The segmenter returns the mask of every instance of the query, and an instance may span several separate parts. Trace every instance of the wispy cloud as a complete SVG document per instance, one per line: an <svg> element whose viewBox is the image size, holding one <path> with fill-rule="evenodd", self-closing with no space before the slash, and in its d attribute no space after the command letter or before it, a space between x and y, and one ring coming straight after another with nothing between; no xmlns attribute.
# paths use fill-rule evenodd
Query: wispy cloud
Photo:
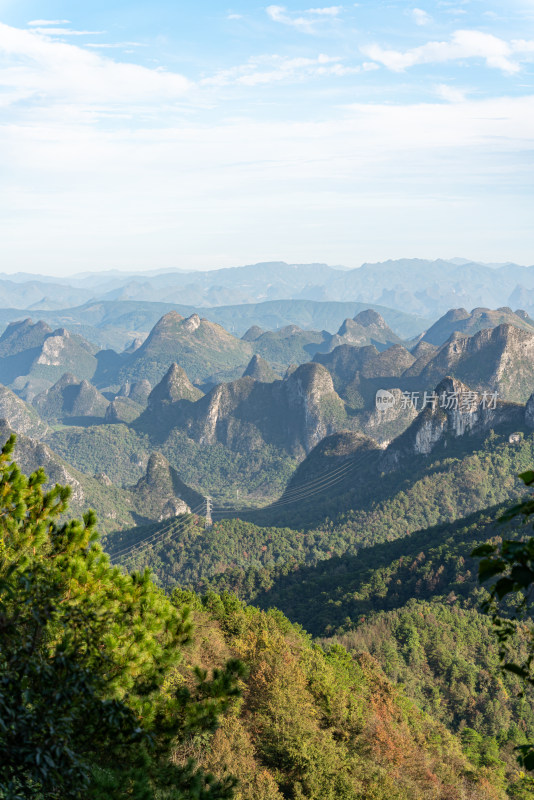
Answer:
<svg viewBox="0 0 534 800"><path fill-rule="evenodd" d="M334 6L318 8L312 8L303 12L304 16L298 16L290 13L285 6L269 5L266 10L269 17L276 22L293 27L305 33L315 33L316 27L321 21L334 20L342 10L342 6Z"/></svg>
<svg viewBox="0 0 534 800"><path fill-rule="evenodd" d="M184 76L135 64L117 61L73 44L62 42L41 34L36 29L23 30L0 23L0 58L4 59L6 66L0 73L0 86L4 91L3 103L17 102L22 98L48 109L55 104L71 104L80 110L86 103L91 106L110 107L143 104L152 106L161 102L171 102L183 97L192 84Z"/></svg>
<svg viewBox="0 0 534 800"><path fill-rule="evenodd" d="M432 18L424 9L414 8L411 13L413 19L415 23L419 26L425 26L429 24L433 21Z"/></svg>
<svg viewBox="0 0 534 800"><path fill-rule="evenodd" d="M38 20L33 20L27 23L29 27L30 26L36 26L40 27L45 26L49 26L70 24L70 20L64 19L55 20L37 19Z"/></svg>
<svg viewBox="0 0 534 800"><path fill-rule="evenodd" d="M85 47L100 49L120 49L128 47L144 47L148 46L144 43L128 41L126 42L102 43L87 43Z"/></svg>
<svg viewBox="0 0 534 800"><path fill-rule="evenodd" d="M38 33L50 36L76 36L99 35L106 33L105 31L80 30L76 30L68 28L46 27L33 27L31 32Z"/></svg>
<svg viewBox="0 0 534 800"><path fill-rule="evenodd" d="M345 76L367 70L365 65L344 65L342 57L319 54L316 58L300 57L284 57L277 55L265 56L251 59L246 63L226 70L222 70L212 76L202 79L201 86L222 86L233 85L252 86L265 85L285 81L294 81L312 77Z"/></svg>
<svg viewBox="0 0 534 800"><path fill-rule="evenodd" d="M467 91L445 84L440 84L435 87L437 96L450 103L461 103L466 101Z"/></svg>
<svg viewBox="0 0 534 800"><path fill-rule="evenodd" d="M338 16L344 8L341 6L329 6L331 7L313 8L307 9L306 13L310 14L314 14L322 16Z"/></svg>
<svg viewBox="0 0 534 800"><path fill-rule="evenodd" d="M392 71L400 72L416 65L471 59L483 59L488 67L498 69L509 74L518 72L522 61L529 60L534 48L534 41L518 40L506 41L494 35L474 30L459 30L454 33L449 41L440 42L432 41L421 46L403 51L385 49L378 45L362 46L362 52L369 58L385 66Z"/></svg>

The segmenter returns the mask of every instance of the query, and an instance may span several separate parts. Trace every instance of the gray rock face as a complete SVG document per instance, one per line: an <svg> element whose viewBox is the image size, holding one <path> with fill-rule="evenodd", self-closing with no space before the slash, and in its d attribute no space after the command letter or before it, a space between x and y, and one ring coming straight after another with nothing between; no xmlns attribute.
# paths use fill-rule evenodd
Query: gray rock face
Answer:
<svg viewBox="0 0 534 800"><path fill-rule="evenodd" d="M405 432L387 448L384 459L387 466L394 467L405 458L421 455L427 455L447 436L459 437L476 433L483 433L501 426L517 427L521 425L525 416L525 408L519 404L507 403L472 390L456 378L446 377L437 386L434 393L436 399L423 409Z"/></svg>
<svg viewBox="0 0 534 800"><path fill-rule="evenodd" d="M48 427L44 422L40 420L36 412L8 388L0 384L0 419L4 419L9 426L14 432L23 434L31 438L40 438L46 434Z"/></svg>
<svg viewBox="0 0 534 800"><path fill-rule="evenodd" d="M534 334L505 323L491 329L484 329L471 336L454 335L444 344L421 372L420 377L424 385L434 385L445 375L454 374L458 379L467 381L472 389L480 391L498 391L501 399L516 402L525 402L534 389Z"/></svg>
<svg viewBox="0 0 534 800"><path fill-rule="evenodd" d="M150 455L145 476L138 482L134 488L135 495L145 508L148 516L161 520L189 512L191 507L197 507L202 501L202 496L193 490L181 481L177 473L161 453L155 452Z"/></svg>
<svg viewBox="0 0 534 800"><path fill-rule="evenodd" d="M190 438L202 444L214 444L218 442L242 452L253 451L270 444L297 455L303 455L314 447L325 435L341 429L346 419L345 405L335 391L329 372L319 364L309 363L297 368L282 380L264 383L247 376L231 382L218 385L194 404L169 404L169 413L175 426L185 431ZM145 424L155 424L144 415Z"/></svg>

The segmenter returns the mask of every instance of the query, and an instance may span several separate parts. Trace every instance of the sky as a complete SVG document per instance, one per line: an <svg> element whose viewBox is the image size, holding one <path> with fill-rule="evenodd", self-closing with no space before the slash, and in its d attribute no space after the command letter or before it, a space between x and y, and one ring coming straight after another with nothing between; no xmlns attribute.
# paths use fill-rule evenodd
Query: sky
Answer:
<svg viewBox="0 0 534 800"><path fill-rule="evenodd" d="M0 0L0 272L24 271L64 275L91 269L208 269L263 261L318 262L355 267L364 262L406 257L434 258L460 256L477 260L534 263L534 0L438 0L414 3L377 0L336 5L203 2L98 0L90 2Z"/></svg>

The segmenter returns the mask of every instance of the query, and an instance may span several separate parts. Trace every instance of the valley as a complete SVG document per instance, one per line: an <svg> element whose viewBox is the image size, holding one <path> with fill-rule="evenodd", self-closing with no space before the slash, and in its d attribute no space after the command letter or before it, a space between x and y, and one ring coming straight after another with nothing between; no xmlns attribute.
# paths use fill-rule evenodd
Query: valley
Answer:
<svg viewBox="0 0 534 800"><path fill-rule="evenodd" d="M106 291L93 285L94 299L76 308L59 306L80 300L77 287L63 287L53 310L45 300L28 317L8 308L0 312L0 432L4 441L17 434L13 457L27 475L43 466L49 483L71 486L70 518L94 508L103 547L122 575L150 569L155 586L176 603L189 605L204 634L192 658L214 666L222 654L246 660L253 674L245 689L246 714L227 716L216 735L219 756L205 757L205 765L222 776L235 749L246 789L243 799L293 797L297 780L324 787L298 796L323 798L332 764L346 764L337 777L339 797L361 798L364 785L378 798L530 798L515 761L514 748L534 739L531 688L522 699L520 678L501 673L498 648L489 619L480 610L487 591L478 583L474 547L525 533L517 523L499 524L496 520L524 494L520 476L534 465L534 322L525 310L503 307L445 308L438 303L394 299L394 290L372 288L381 273L390 280L402 262L377 267L368 292L375 303L342 301L353 281L349 271L334 276L320 265L283 270L287 280L270 293L295 292L295 300L257 297L265 267L259 265L210 277L222 283L212 291L201 275L174 295L168 291L170 276L153 276L138 294L137 279ZM369 703L377 707L392 747L412 754L402 789L394 795L390 752L380 750ZM308 708L301 722L308 733L290 725L277 756L268 741L280 723L284 703ZM304 734L327 750L304 765L278 766ZM278 659L291 664L291 681L277 695L260 686L262 669L281 688L287 676ZM329 279L329 299L307 299L313 293L309 281ZM374 753L374 761L355 762L354 742ZM254 650L266 636L273 653L263 662ZM518 629L517 652L528 653L528 632ZM330 684L328 712L322 705L323 682ZM487 268L462 265L479 280ZM234 292L244 305L221 306ZM514 272L508 265L491 269L496 275Z"/></svg>

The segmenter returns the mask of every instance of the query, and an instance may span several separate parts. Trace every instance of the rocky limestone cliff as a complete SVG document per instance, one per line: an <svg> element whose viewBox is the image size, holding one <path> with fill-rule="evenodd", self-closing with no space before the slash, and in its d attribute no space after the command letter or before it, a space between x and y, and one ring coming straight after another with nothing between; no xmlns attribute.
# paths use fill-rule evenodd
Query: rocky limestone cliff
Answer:
<svg viewBox="0 0 534 800"><path fill-rule="evenodd" d="M417 411L413 402L405 403L403 399L403 392L398 388L390 388L389 393L394 397L394 402L378 410L376 404L370 409L362 411L359 418L359 427L365 435L371 437L383 446L388 443L403 432L417 416Z"/></svg>
<svg viewBox="0 0 534 800"><path fill-rule="evenodd" d="M516 402L526 402L534 389L534 334L511 325L504 324L491 329L482 330L472 336L454 336L444 344L421 372L420 379L427 386L435 385L444 375L451 375L467 383L473 389L479 391L498 391L500 399Z"/></svg>
<svg viewBox="0 0 534 800"><path fill-rule="evenodd" d="M471 434L484 434L490 430L505 426L512 428L522 426L525 418L525 408L521 405L499 401L493 402L491 398L473 391L459 380L448 376L439 383L434 392L436 399L432 399L426 408L422 410L404 433L389 445L384 456L384 467L395 468L403 459L415 456L430 454L439 443L446 443L446 438L450 436L456 438Z"/></svg>
<svg viewBox="0 0 534 800"><path fill-rule="evenodd" d="M337 430L345 416L344 403L335 391L331 376L327 369L320 364L310 363L302 365L292 373L288 377L280 386L280 391L285 397L288 409L293 413L287 416L287 438L294 436L292 425L297 424L298 437L305 451L308 452L325 436Z"/></svg>
<svg viewBox="0 0 534 800"><path fill-rule="evenodd" d="M203 497L182 482L177 473L161 453L155 452L150 455L145 476L139 480L133 490L139 501L146 510L146 516L160 520L190 512L191 507L198 507L203 501Z"/></svg>
<svg viewBox="0 0 534 800"><path fill-rule="evenodd" d="M234 450L248 453L271 444L298 457L307 452L324 436L341 428L346 421L345 405L334 389L331 377L325 368L318 364L309 363L298 367L285 378L268 383L258 381L249 376L215 386L210 392L195 403L184 404L179 402L169 405L168 420L190 438L203 445L220 443ZM146 412L140 422L141 427L147 430L154 425Z"/></svg>
<svg viewBox="0 0 534 800"><path fill-rule="evenodd" d="M48 426L39 417L36 412L21 399L6 387L0 384L0 416L14 432L26 435L31 438L38 439L44 436L48 430Z"/></svg>

